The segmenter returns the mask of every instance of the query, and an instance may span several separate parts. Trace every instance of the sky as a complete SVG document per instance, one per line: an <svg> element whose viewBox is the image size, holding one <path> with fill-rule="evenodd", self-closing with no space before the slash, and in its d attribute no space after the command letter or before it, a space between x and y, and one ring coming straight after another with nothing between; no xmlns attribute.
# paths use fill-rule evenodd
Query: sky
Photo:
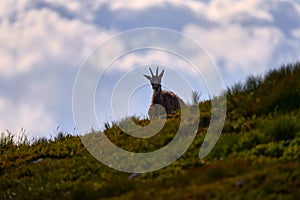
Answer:
<svg viewBox="0 0 300 200"><path fill-rule="evenodd" d="M242 81L249 75L262 75L271 69L279 67L283 64L299 61L300 49L300 2L295 0L208 0L204 1L178 0L127 1L119 0L88 0L84 1L68 0L1 0L0 6L0 133L8 130L14 134L20 133L21 129L25 129L28 137L48 137L60 131L76 134L76 126L73 119L72 100L72 94L77 73L84 62L94 49L117 34L137 28L156 27L174 30L190 38L202 47L217 67L223 80L225 87L229 87L235 83ZM203 81L193 75L192 71L187 70L185 61L169 53L155 50L141 50L140 52L128 54L112 63L111 69L103 79L105 84L96 91L96 111L100 128L106 122L115 120L108 108L110 104L110 94L118 80L125 74L139 66L141 74L139 78L144 81L128 101L129 113L141 116L146 116L152 92L147 80L143 78L142 73L149 73L147 66L155 63L166 70L163 81L165 89L172 90L188 103L190 99L190 91L178 86L179 76L171 74L177 69L188 80L192 90L200 91L205 99L207 95ZM98 55L97 59L104 59L109 52L114 53L123 47L125 41L114 40L113 45ZM207 70L204 65L203 70Z"/></svg>

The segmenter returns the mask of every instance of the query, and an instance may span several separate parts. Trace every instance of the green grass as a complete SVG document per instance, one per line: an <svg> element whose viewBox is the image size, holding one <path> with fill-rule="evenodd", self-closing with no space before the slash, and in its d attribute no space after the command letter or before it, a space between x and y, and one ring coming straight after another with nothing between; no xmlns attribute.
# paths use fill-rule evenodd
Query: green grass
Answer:
<svg viewBox="0 0 300 200"><path fill-rule="evenodd" d="M24 137L15 138L13 134L8 131L0 136L0 199L300 199L300 120L300 85L300 66L298 62L294 65L287 65L276 71L272 71L263 78L250 77L245 84L239 84L228 90L228 110L226 122L221 136L213 150L203 159L198 159L198 154L209 124L210 110L210 101L200 102L201 116L201 122L195 140L183 156L169 166L158 171L142 174L132 179L128 179L131 174L114 170L98 162L84 147L79 137L61 133L52 139L38 139L31 141ZM167 120L166 125L160 133L151 138L145 139L134 138L126 134L114 123L106 125L105 133L111 141L120 147L133 152L148 152L166 145L174 136L178 127L179 116ZM150 122L146 119L133 118L136 123L145 126ZM283 88L282 83L295 86ZM273 88L277 88L280 95L275 94ZM287 96L292 98L283 98L279 95ZM92 133L97 136L97 131Z"/></svg>

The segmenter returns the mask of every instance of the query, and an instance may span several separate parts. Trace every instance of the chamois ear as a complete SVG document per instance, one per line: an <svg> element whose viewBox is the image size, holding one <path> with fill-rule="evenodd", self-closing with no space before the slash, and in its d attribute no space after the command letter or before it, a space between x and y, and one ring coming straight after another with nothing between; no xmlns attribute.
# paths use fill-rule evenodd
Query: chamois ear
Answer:
<svg viewBox="0 0 300 200"><path fill-rule="evenodd" d="M150 67L149 68L152 78L154 75Z"/></svg>
<svg viewBox="0 0 300 200"><path fill-rule="evenodd" d="M146 75L143 76L146 77L150 82L152 79L150 76Z"/></svg>
<svg viewBox="0 0 300 200"><path fill-rule="evenodd" d="M162 71L159 75L160 80L161 79L164 73L164 70L162 70Z"/></svg>

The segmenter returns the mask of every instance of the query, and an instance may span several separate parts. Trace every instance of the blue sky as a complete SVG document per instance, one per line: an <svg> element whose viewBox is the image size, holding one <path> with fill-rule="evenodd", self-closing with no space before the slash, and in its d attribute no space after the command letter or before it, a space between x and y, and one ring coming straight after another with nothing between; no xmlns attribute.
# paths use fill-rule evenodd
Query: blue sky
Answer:
<svg viewBox="0 0 300 200"><path fill-rule="evenodd" d="M172 29L180 32L188 36L203 46L218 68L226 87L243 80L249 75L263 74L269 69L278 67L282 64L299 61L300 49L300 5L298 1L292 0L227 0L195 1L179 0L129 1L115 0L89 0L85 1L67 0L38 0L34 1L26 0L5 0L0 2L0 133L7 129L17 134L22 127L26 129L29 136L48 136L56 131L58 125L62 131L72 132L75 126L72 113L72 92L76 74L82 62L95 47L118 33L135 28L149 27L159 27ZM147 65L147 63L164 63L169 66L176 65L178 70L184 66L163 53L151 52L146 52L142 54L133 54L115 64L114 70L111 76L116 79L137 65ZM145 85L133 95L130 105L131 113L146 115L151 96L151 91L149 85ZM113 119L110 113L102 109L100 104L96 106L100 124ZM171 87L167 88L178 93L185 101L189 101L189 94ZM198 90L202 89L192 75L186 74L190 78L193 89ZM100 94L109 91L112 83L108 81L107 88L96 92ZM166 73L164 81L171 83Z"/></svg>

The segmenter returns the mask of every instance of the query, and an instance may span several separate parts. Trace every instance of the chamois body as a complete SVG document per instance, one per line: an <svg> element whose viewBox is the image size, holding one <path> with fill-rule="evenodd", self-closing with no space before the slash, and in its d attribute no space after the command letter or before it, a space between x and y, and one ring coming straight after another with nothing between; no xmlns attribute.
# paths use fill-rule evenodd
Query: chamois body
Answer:
<svg viewBox="0 0 300 200"><path fill-rule="evenodd" d="M153 91L152 99L150 107L148 111L148 114L150 118L161 115L164 113L162 108L156 105L161 105L165 110L168 117L173 114L180 110L180 106L184 106L185 104L182 99L172 92L168 91L165 91L161 89L161 79L163 75L164 71L164 69L158 76L158 67L156 70L156 75L154 75L151 69L152 68L149 68L152 76L151 77L146 75L144 75L151 83Z"/></svg>

